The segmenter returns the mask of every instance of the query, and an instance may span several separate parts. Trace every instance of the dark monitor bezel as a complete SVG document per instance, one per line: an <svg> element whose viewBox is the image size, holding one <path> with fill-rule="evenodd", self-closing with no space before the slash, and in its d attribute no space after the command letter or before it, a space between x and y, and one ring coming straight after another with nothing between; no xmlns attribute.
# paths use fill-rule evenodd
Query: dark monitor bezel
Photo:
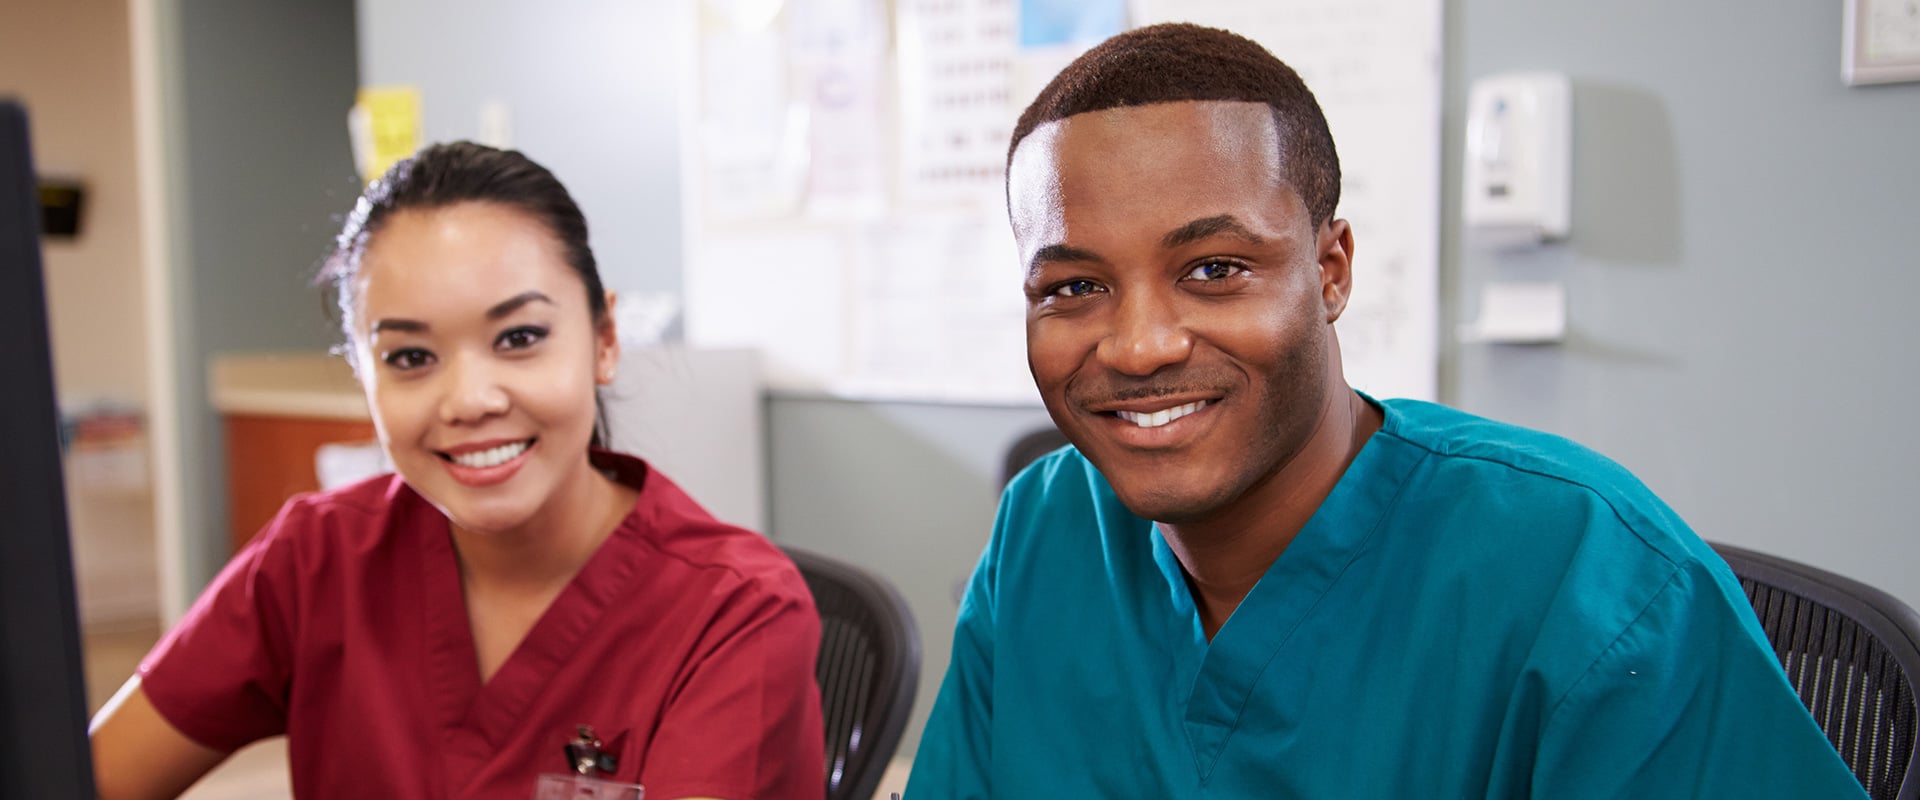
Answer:
<svg viewBox="0 0 1920 800"><path fill-rule="evenodd" d="M95 793L86 724L86 688L58 436L59 426L39 239L39 208L25 111L16 103L0 99L0 377L0 441L5 443L0 454L0 798L92 798Z"/></svg>

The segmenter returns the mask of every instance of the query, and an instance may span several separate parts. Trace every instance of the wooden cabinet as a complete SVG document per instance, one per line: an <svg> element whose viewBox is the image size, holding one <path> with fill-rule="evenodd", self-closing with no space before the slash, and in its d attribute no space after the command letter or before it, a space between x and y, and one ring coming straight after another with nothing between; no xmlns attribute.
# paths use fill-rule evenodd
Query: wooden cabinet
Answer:
<svg viewBox="0 0 1920 800"><path fill-rule="evenodd" d="M372 440L376 435L371 421L229 413L224 416L228 478L228 510L232 550L238 551L272 518L291 495L319 489L314 460L320 444Z"/></svg>
<svg viewBox="0 0 1920 800"><path fill-rule="evenodd" d="M321 352L223 354L213 358L208 377L212 403L222 418L225 435L227 506L231 547L236 551L249 542L293 494L319 489L315 455L320 445L339 442L364 442L376 438L362 391L346 361Z"/></svg>

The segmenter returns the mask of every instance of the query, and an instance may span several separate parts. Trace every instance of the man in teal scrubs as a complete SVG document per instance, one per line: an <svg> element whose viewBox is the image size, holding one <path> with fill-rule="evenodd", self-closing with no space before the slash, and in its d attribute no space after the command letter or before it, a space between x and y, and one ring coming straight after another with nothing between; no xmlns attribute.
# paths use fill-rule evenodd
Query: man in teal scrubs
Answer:
<svg viewBox="0 0 1920 800"><path fill-rule="evenodd" d="M1027 267L1029 365L1052 417L1075 446L1047 456L1013 481L961 607L952 660L913 767L909 798L1433 798L1864 797L1864 793L1791 690L1730 571L1677 516L1620 466L1571 442L1420 402L1372 400L1346 385L1334 325L1351 295L1354 234L1334 213L1340 186L1335 148L1314 98L1293 72L1249 40L1196 26L1156 26L1115 37L1069 66L1024 113L1014 133L1007 184L1012 224Z"/></svg>

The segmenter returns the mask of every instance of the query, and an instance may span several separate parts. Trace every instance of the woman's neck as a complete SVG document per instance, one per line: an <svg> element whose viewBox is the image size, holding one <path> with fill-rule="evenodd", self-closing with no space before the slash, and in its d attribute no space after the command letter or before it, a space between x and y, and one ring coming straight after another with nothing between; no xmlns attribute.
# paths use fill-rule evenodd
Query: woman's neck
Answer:
<svg viewBox="0 0 1920 800"><path fill-rule="evenodd" d="M563 484L525 524L513 529L489 532L469 531L456 524L450 525L464 585L514 593L545 593L570 581L626 517L639 493L604 476L582 457L577 474Z"/></svg>

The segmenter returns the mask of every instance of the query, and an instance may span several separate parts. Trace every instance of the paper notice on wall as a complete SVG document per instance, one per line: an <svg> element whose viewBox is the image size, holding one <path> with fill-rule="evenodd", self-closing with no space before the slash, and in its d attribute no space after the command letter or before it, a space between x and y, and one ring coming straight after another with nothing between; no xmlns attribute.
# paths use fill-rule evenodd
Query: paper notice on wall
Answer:
<svg viewBox="0 0 1920 800"><path fill-rule="evenodd" d="M1020 264L1009 228L1001 221L956 215L932 216L871 227L856 245L852 278L854 310L849 376L837 386L848 394L889 397L926 397L965 402L1038 402L1025 361L1025 301Z"/></svg>
<svg viewBox="0 0 1920 800"><path fill-rule="evenodd" d="M763 25L739 27L719 26L702 30L693 128L686 144L691 161L689 184L692 212L702 219L718 222L752 220L790 216L798 210L807 174L807 106L792 97L785 43L780 31Z"/></svg>
<svg viewBox="0 0 1920 800"><path fill-rule="evenodd" d="M1022 277L1005 216L1004 173L1008 139L1020 111L1060 68L1115 25L1115 7L1106 0L787 0L775 17L716 26L740 35L701 38L698 126L688 129L687 339L702 347L759 347L771 387L873 399L1028 403L1037 397L1025 361ZM1133 0L1127 25L1181 19L1237 30L1266 45L1302 73L1326 109L1342 158L1345 182L1339 214L1353 223L1357 245L1353 300L1337 326L1351 383L1375 395L1432 398L1436 392L1439 156L1439 0ZM876 24L891 32L891 49L882 54Z"/></svg>
<svg viewBox="0 0 1920 800"><path fill-rule="evenodd" d="M916 206L989 210L1000 204L1007 142L1018 112L1012 94L1013 62L1017 40L1017 10L1013 0L900 0L896 3L898 88L900 123L900 180L902 200Z"/></svg>
<svg viewBox="0 0 1920 800"><path fill-rule="evenodd" d="M365 87L359 90L355 104L349 113L348 125L355 163L364 181L370 182L385 173L393 164L414 154L420 148L422 135L421 94L416 86L389 86L385 87Z"/></svg>
<svg viewBox="0 0 1920 800"><path fill-rule="evenodd" d="M685 291L687 299L686 340L707 348L752 347L761 349L768 384L788 390L825 390L846 371L849 330L846 265L850 257L840 232L799 226L764 226L759 230L732 229L727 237L689 237Z"/></svg>
<svg viewBox="0 0 1920 800"><path fill-rule="evenodd" d="M1438 241L1440 174L1440 1L1427 0L1135 0L1138 24L1183 20L1230 30L1257 41L1300 74L1322 107L1338 149L1343 175L1342 198L1336 214L1352 223L1355 246L1353 298L1337 325L1345 371L1351 385L1377 396L1435 398L1437 391L1438 327Z"/></svg>
<svg viewBox="0 0 1920 800"><path fill-rule="evenodd" d="M806 215L818 219L872 219L888 211L891 170L891 124L887 77L891 36L884 0L812 0L791 5L789 29L791 70L796 92L808 108Z"/></svg>

